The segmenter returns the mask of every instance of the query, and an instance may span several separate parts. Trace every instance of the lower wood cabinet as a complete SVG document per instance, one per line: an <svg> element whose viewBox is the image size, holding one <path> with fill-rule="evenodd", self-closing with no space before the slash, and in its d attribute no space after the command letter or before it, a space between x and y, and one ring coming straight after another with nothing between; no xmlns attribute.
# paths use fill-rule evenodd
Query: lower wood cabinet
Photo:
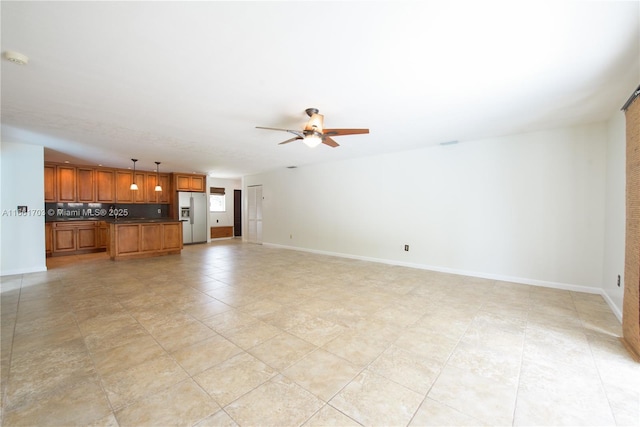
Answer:
<svg viewBox="0 0 640 427"><path fill-rule="evenodd" d="M50 241L47 245L47 254L50 245L50 256L68 255L102 251L106 249L106 243L102 247L99 235L99 228L98 221L89 221L80 220L76 221L65 221L55 222L45 225L45 233L50 237ZM49 232L46 227L49 227Z"/></svg>
<svg viewBox="0 0 640 427"><path fill-rule="evenodd" d="M111 259L117 260L150 257L163 255L178 254L181 252L183 246L182 233L182 223L174 221L163 222L139 223L135 222L109 223L109 239L108 252Z"/></svg>
<svg viewBox="0 0 640 427"><path fill-rule="evenodd" d="M52 224L50 223L45 223L45 244L46 256L48 257L52 255L53 248L52 239Z"/></svg>
<svg viewBox="0 0 640 427"><path fill-rule="evenodd" d="M97 247L101 249L106 249L108 245L108 235L109 229L107 221L99 221L97 228Z"/></svg>
<svg viewBox="0 0 640 427"><path fill-rule="evenodd" d="M213 226L211 227L210 228L210 236L212 239L219 238L224 238L233 237L233 227L231 226Z"/></svg>

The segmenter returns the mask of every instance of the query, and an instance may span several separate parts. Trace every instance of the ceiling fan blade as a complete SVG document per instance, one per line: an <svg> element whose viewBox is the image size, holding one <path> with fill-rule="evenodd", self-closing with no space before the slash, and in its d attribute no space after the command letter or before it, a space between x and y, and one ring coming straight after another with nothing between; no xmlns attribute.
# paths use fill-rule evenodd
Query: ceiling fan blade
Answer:
<svg viewBox="0 0 640 427"><path fill-rule="evenodd" d="M256 128L261 129L273 130L284 131L289 131L291 130L280 128L266 127L256 126Z"/></svg>
<svg viewBox="0 0 640 427"><path fill-rule="evenodd" d="M323 136L322 141L322 143L334 148L339 146L339 144L334 140L328 136Z"/></svg>
<svg viewBox="0 0 640 427"><path fill-rule="evenodd" d="M292 142L296 140L300 140L304 138L298 136L293 138L292 138L282 142L277 145L279 145L286 144Z"/></svg>
<svg viewBox="0 0 640 427"><path fill-rule="evenodd" d="M323 125L323 116L322 114L314 113L310 118L306 125L304 130L309 131L316 131L322 133Z"/></svg>
<svg viewBox="0 0 640 427"><path fill-rule="evenodd" d="M271 130L282 131L288 132L298 136L298 137L302 138L304 135L302 131L293 130L287 129L278 128L266 127L256 126L256 128L261 129Z"/></svg>
<svg viewBox="0 0 640 427"><path fill-rule="evenodd" d="M323 132L324 135L333 136L347 135L356 134L367 134L369 133L369 129L325 129Z"/></svg>

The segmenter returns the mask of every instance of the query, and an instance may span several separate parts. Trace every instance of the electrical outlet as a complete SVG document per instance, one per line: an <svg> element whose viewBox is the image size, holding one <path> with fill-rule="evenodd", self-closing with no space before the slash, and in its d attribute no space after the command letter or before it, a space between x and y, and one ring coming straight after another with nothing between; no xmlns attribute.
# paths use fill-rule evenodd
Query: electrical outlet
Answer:
<svg viewBox="0 0 640 427"><path fill-rule="evenodd" d="M161 209L158 209L157 212L159 214L161 214Z"/></svg>
<svg viewBox="0 0 640 427"><path fill-rule="evenodd" d="M619 274L617 277L617 286L620 287L621 285L621 277Z"/></svg>
<svg viewBox="0 0 640 427"><path fill-rule="evenodd" d="M404 245L404 251L409 251L409 245Z"/></svg>

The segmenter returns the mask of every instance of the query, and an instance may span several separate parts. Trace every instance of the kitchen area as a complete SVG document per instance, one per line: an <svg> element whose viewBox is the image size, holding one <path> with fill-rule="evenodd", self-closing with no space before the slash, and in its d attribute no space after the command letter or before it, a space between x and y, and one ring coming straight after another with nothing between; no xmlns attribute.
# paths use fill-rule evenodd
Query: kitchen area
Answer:
<svg viewBox="0 0 640 427"><path fill-rule="evenodd" d="M46 257L53 257L105 251L112 260L132 259L181 253L184 244L207 242L207 211L206 175L183 173L160 173L156 162L156 171L136 171L136 159L132 159L134 170L44 162L45 229Z"/></svg>

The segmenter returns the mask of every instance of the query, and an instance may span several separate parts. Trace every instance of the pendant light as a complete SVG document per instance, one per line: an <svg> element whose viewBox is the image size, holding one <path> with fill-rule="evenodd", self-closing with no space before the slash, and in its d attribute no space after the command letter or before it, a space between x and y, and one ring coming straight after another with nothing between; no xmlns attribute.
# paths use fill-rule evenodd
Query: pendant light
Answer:
<svg viewBox="0 0 640 427"><path fill-rule="evenodd" d="M138 190L138 187L136 183L135 184L136 169L135 171L136 165L136 161L137 163L138 159L131 159L133 163L133 176L132 183L130 187L130 190Z"/></svg>
<svg viewBox="0 0 640 427"><path fill-rule="evenodd" d="M155 191L157 192L161 192L162 190L162 188L160 184L159 171L159 164L162 162L157 162L157 161L155 162L156 166L157 182L156 180L157 185L155 187Z"/></svg>

